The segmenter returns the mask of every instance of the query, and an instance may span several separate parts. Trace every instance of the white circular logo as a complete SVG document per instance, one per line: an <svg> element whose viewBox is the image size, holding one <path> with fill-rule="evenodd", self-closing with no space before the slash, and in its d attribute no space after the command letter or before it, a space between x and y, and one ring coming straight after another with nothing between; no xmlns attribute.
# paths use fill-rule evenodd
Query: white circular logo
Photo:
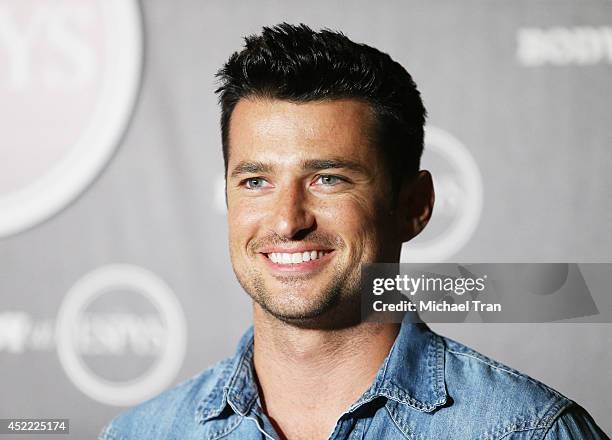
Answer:
<svg viewBox="0 0 612 440"><path fill-rule="evenodd" d="M56 213L81 193L107 163L119 141L131 114L140 82L142 50L142 36L138 3L134 0L59 0L52 2L45 0L19 2L0 0L0 119L2 123L2 141L0 145L0 237L19 232L44 220Z"/></svg>
<svg viewBox="0 0 612 440"><path fill-rule="evenodd" d="M57 317L56 330L57 353L61 364L71 381L84 393L93 399L106 404L121 406L130 406L141 402L161 392L175 377L183 362L186 346L186 329L185 318L180 304L167 284L151 272L139 267L130 265L109 265L90 272L78 281L67 294L62 303ZM84 331L83 324L87 309L93 302L110 293L124 291L137 292L149 301L161 319L161 329L156 336L159 342L160 352L153 365L137 378L126 381L111 381L97 374L87 366L79 349L78 341ZM141 342L139 351L146 352L148 347Z"/></svg>
<svg viewBox="0 0 612 440"><path fill-rule="evenodd" d="M423 168L430 170L433 178L436 198L432 219L424 230L419 236L403 245L401 262L441 262L458 252L470 239L480 219L483 201L483 190L482 179L477 164L465 146L457 139L447 132L439 128L427 126L425 138L425 149L422 161Z"/></svg>

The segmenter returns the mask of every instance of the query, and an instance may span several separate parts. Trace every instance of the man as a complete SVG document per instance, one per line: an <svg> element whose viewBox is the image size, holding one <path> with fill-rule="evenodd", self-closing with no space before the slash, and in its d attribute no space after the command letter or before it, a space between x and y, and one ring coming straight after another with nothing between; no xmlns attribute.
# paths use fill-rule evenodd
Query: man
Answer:
<svg viewBox="0 0 612 440"><path fill-rule="evenodd" d="M521 438L554 439L607 437L580 406L544 385L407 319L400 325L360 321L359 271L363 263L399 261L402 243L416 236L426 225L432 213L434 195L430 173L419 170L425 111L418 91L410 75L387 55L373 48L354 43L339 33L283 24L246 39L246 48L232 56L220 72L221 125L226 177L230 251L233 268L242 287L253 299L253 328L243 336L235 356L116 418L101 432L102 439L424 439Z"/></svg>

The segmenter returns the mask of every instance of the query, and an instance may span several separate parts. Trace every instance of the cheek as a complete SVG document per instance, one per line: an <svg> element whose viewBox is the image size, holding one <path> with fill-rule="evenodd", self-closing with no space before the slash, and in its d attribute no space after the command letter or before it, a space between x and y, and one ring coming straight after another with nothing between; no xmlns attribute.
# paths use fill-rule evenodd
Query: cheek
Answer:
<svg viewBox="0 0 612 440"><path fill-rule="evenodd" d="M263 211L252 206L247 203L229 205L227 215L230 246L234 248L244 247L250 239L254 237L258 227L261 222L263 215Z"/></svg>
<svg viewBox="0 0 612 440"><path fill-rule="evenodd" d="M319 225L325 229L333 231L340 236L350 249L350 253L360 254L368 248L376 245L377 239L377 215L375 206L364 200L355 197L351 197L343 200L338 200L333 203L327 204L319 209Z"/></svg>

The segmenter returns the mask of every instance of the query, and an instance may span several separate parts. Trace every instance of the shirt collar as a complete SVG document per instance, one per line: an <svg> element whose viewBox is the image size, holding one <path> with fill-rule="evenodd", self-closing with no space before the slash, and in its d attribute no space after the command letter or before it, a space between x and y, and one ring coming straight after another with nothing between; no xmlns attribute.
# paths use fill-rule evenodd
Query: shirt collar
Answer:
<svg viewBox="0 0 612 440"><path fill-rule="evenodd" d="M445 404L448 399L445 383L445 346L442 338L433 332L424 323L413 323L414 315L406 314L403 319L400 331L388 355L380 369L372 385L356 403L352 405L350 411L379 396L383 396L423 412L430 412Z"/></svg>
<svg viewBox="0 0 612 440"><path fill-rule="evenodd" d="M247 414L259 395L253 373L253 327L250 327L240 339L234 356L221 368L218 379L210 391L200 402L196 410L196 420L203 422L220 416L228 404L234 412L243 416Z"/></svg>
<svg viewBox="0 0 612 440"><path fill-rule="evenodd" d="M412 315L406 313L397 337L389 353L378 372L371 387L349 408L349 412L378 397L382 396L424 412L430 412L445 404L448 398L444 381L445 375L445 347L442 338L433 332L424 324L416 324L412 322ZM253 330L251 326L240 340L235 355L221 372L218 380L212 390L200 403L197 408L197 418L202 422L220 416L228 404L234 412L243 416L249 412L258 397L258 391L253 372Z"/></svg>

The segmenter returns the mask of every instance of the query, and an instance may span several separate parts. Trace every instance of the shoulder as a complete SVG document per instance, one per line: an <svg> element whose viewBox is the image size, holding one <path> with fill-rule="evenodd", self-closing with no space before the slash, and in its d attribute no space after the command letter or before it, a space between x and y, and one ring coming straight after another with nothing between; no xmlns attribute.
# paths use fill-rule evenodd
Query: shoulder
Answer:
<svg viewBox="0 0 612 440"><path fill-rule="evenodd" d="M556 390L535 379L515 369L482 354L471 348L449 338L443 337L446 348L446 353L445 357L447 378L451 386L458 381L468 386L475 392L487 391L487 395L493 398L499 398L503 396L505 401L509 403L517 400L521 402L529 402L535 405L550 402L558 402L563 406L572 402Z"/></svg>
<svg viewBox="0 0 612 440"><path fill-rule="evenodd" d="M162 439L171 438L189 439L197 430L199 413L211 398L216 398L222 391L218 386L223 376L227 373L231 360L226 358L193 377L180 383L174 387L163 392L155 397L121 413L103 428L99 435L100 440Z"/></svg>
<svg viewBox="0 0 612 440"><path fill-rule="evenodd" d="M605 440L610 438L597 425L591 416L583 408L576 404L574 404L569 407L554 421L546 432L543 438L545 440L559 440L580 438L581 439L588 439Z"/></svg>
<svg viewBox="0 0 612 440"><path fill-rule="evenodd" d="M449 338L442 337L445 345L445 375L447 390L452 402L451 406L461 413L464 421L480 430L485 426L487 431L479 433L487 438L510 438L520 432L538 432L538 438L573 438L571 437L555 437L546 433L568 429L588 428L589 421L596 427L589 415L573 401L547 385ZM589 431L573 430L575 434Z"/></svg>

